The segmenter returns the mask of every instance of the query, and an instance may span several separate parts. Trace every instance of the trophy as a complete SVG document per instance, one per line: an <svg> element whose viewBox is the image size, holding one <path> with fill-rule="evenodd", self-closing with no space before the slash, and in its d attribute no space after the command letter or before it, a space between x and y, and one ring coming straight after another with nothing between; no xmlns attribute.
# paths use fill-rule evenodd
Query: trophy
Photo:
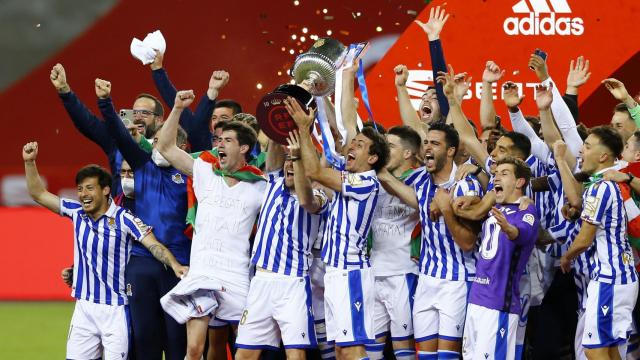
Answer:
<svg viewBox="0 0 640 360"><path fill-rule="evenodd" d="M257 107L256 116L262 130L268 137L281 144L286 144L289 131L296 130L297 126L286 110L284 100L290 96L294 98L299 102L303 109L316 108L314 96L325 96L331 94L335 88L336 69L337 65L346 54L346 47L337 40L329 38L319 38L307 52L302 54L297 57L290 72L295 81L296 85L284 84L279 86L260 100Z"/></svg>

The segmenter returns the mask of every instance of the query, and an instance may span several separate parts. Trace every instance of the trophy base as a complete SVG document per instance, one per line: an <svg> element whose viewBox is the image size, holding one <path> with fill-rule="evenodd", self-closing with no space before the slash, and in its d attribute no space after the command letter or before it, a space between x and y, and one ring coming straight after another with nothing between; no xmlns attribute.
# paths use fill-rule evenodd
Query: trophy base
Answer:
<svg viewBox="0 0 640 360"><path fill-rule="evenodd" d="M290 132L299 128L296 124L287 111L284 102L287 97L292 97L297 100L303 109L316 108L316 105L313 96L303 88L297 85L284 84L279 86L272 92L264 96L257 105L256 116L261 129L269 138L281 144L287 144L287 139Z"/></svg>

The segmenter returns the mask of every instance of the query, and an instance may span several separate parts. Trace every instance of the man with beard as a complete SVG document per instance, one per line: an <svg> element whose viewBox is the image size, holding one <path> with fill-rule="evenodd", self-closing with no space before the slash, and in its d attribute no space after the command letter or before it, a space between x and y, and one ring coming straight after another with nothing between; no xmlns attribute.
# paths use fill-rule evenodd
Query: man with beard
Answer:
<svg viewBox="0 0 640 360"><path fill-rule="evenodd" d="M299 129L303 129L300 134L302 160L305 173L310 179L336 191L325 231L322 251L323 261L327 264L325 279L325 308L327 335L328 340L335 343L337 358L352 360L366 358L365 344L374 343L374 277L365 248L375 207L378 199L379 185L376 174L386 165L389 155L389 148L384 138L373 128L365 127L353 138L346 151L346 171L339 171L332 168L322 168L308 130L313 122L315 113L305 114L295 99L289 98L286 103Z"/></svg>
<svg viewBox="0 0 640 360"><path fill-rule="evenodd" d="M469 292L469 303L465 324L464 334L463 357L470 360L501 359L514 359L516 355L516 334L521 305L520 300L520 279L534 246L538 232L538 219L534 206L530 204L525 210L521 210L519 202L524 193L532 172L521 159L505 158L497 163L494 182L494 190L497 206L493 207L482 228L480 249L476 269L476 276Z"/></svg>
<svg viewBox="0 0 640 360"><path fill-rule="evenodd" d="M287 359L305 359L305 349L317 348L312 307L311 287L308 273L311 260L311 248L319 232L321 214L328 209L328 200L323 191L312 189L310 180L306 177L301 159L299 136L295 130L288 138L289 152L286 157L280 144L270 141L267 157L267 170L274 170L268 174L268 183L262 206L252 253L252 262L256 267L256 274L251 283L245 309L238 328L236 360L257 360L263 350L272 349L277 350L283 341Z"/></svg>
<svg viewBox="0 0 640 360"><path fill-rule="evenodd" d="M187 212L187 197L186 176L167 162L156 148L157 140L164 130L162 126L158 128L154 136L151 154L141 149L138 145L140 133L132 137L116 113L110 97L111 84L105 80L96 79L96 93L99 98L98 103L102 115L105 120L106 129L120 152L134 171L134 191L137 214L144 222L154 227L158 239L172 251L181 263L188 264L191 243L185 233L185 219ZM177 284L178 280L144 248L134 244L126 275L127 291L130 300L134 346L137 359L161 359L163 351L166 358L180 360L184 358L186 346L186 336L185 327L179 324L162 310L159 299ZM217 93L229 80L225 72L218 72L214 89ZM180 129L175 137L177 142L182 149L187 148L187 136L185 131Z"/></svg>
<svg viewBox="0 0 640 360"><path fill-rule="evenodd" d="M385 189L419 212L422 229L422 246L419 263L420 271L413 310L415 337L420 359L426 360L430 359L459 357L467 298L467 283L469 271L474 271L466 261L464 251L472 249L475 243L475 234L458 226L452 227L440 213L434 199L437 191L454 189L455 184L456 165L453 160L457 151L459 140L457 132L451 126L440 122L431 125L425 139L425 164L410 188L387 172L382 172L379 177ZM477 192L482 188L474 179L463 179L471 181Z"/></svg>
<svg viewBox="0 0 640 360"><path fill-rule="evenodd" d="M197 360L202 356L209 326L213 327L212 331L226 332L228 323L235 327L241 320L249 288L250 236L257 216L261 207L261 200L265 191L265 179L259 169L247 165L251 148L256 144L256 134L250 127L238 122L230 122L223 127L222 140L216 152L203 152L195 159L178 146L176 139L179 118L182 111L192 103L195 97L192 91L179 91L176 96L174 107L163 127L157 146L161 154L171 165L190 178L190 212L187 219L193 226L193 239L191 249L190 273L161 299L162 307L176 320L187 323L187 360ZM227 72L220 72L215 75L221 86L228 81ZM208 351L225 352L224 346L217 346Z"/></svg>
<svg viewBox="0 0 640 360"><path fill-rule="evenodd" d="M400 360L415 359L415 347L413 336L412 306L418 271L416 263L411 259L411 249L413 238L419 230L419 216L417 211L408 206L381 188L372 223L371 240L371 262L375 277L375 311L374 320L376 343L365 346L371 360L382 360L386 339L390 336L393 346L395 357ZM412 175L419 164L418 157L422 141L417 132L408 126L397 126L389 129L386 137L390 151L390 157L386 168L392 175L411 186L417 177Z"/></svg>
<svg viewBox="0 0 640 360"><path fill-rule="evenodd" d="M587 299L584 330L582 344L589 359L617 359L624 353L620 347L624 348L628 334L631 329L632 313L638 293L637 273L633 265L633 256L627 237L627 215L620 192L619 186L614 182L598 179L598 175L612 169L623 148L621 137L612 128L597 127L593 129L583 145L581 171L592 176L593 180L583 194L583 198L580 231L560 262L561 269L565 272L570 271L572 261L591 246L595 245L593 278L587 288ZM582 193L583 186L572 175L566 162L559 160L558 164L564 187Z"/></svg>
<svg viewBox="0 0 640 360"><path fill-rule="evenodd" d="M172 277L181 277L187 273L188 268L181 265L167 248L157 241L149 226L126 210L116 205L109 195L110 191L111 176L107 171L95 165L90 165L83 168L76 174L78 201L61 198L47 191L40 177L35 163L38 152L38 143L32 142L23 147L23 156L27 186L31 196L37 203L62 216L72 219L74 227L74 268L72 294L76 302L67 341L67 359L94 359L103 358L107 360L126 359L129 351L128 301L125 284L125 267L129 259L132 242L142 244L156 260L171 268Z"/></svg>

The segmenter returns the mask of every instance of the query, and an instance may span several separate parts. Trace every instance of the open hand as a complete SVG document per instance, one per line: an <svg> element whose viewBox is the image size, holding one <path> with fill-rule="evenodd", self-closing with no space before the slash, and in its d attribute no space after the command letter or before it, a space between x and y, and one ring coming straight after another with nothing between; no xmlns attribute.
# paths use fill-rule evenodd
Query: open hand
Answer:
<svg viewBox="0 0 640 360"><path fill-rule="evenodd" d="M289 133L287 140L290 154L291 158L297 158L299 159L301 155L301 150L299 134L298 130L294 130L290 132Z"/></svg>
<svg viewBox="0 0 640 360"><path fill-rule="evenodd" d="M286 108L289 114L297 124L299 129L309 129L311 126L315 118L315 113L313 109L310 109L309 115L302 109L297 100L292 97L287 97L284 102Z"/></svg>
<svg viewBox="0 0 640 360"><path fill-rule="evenodd" d="M589 72L589 68L590 64L588 59L585 61L583 56L579 56L575 61L571 59L569 72L567 77L567 81L568 93L577 94L577 89L585 83L587 82L591 75L591 72Z"/></svg>
<svg viewBox="0 0 640 360"><path fill-rule="evenodd" d="M506 106L510 109L514 109L518 107L522 102L525 97L524 95L520 96L518 87L515 83L508 81L503 86L503 100Z"/></svg>
<svg viewBox="0 0 640 360"><path fill-rule="evenodd" d="M535 86L536 98L536 103L540 111L546 110L550 109L553 99L553 93L552 91L553 85L551 82L548 87L540 84Z"/></svg>
<svg viewBox="0 0 640 360"><path fill-rule="evenodd" d="M442 11L440 6L435 8L431 8L430 12L430 16L429 20L425 23L420 22L419 20L415 20L415 23L419 25L427 35L430 42L439 39L439 36L443 28L449 17L444 8L443 7Z"/></svg>

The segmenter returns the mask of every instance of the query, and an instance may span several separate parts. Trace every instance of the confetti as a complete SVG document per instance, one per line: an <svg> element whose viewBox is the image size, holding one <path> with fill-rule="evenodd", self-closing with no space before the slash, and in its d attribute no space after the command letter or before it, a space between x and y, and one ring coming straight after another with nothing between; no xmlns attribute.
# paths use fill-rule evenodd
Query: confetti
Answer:
<svg viewBox="0 0 640 360"><path fill-rule="evenodd" d="M291 79L293 80L290 80L290 84L294 85L295 84L295 80Z"/></svg>
<svg viewBox="0 0 640 360"><path fill-rule="evenodd" d="M294 49L290 49L289 52L290 54L294 54L295 52L295 50Z"/></svg>
<svg viewBox="0 0 640 360"><path fill-rule="evenodd" d="M273 42L275 41L269 40L268 39L267 44L271 45L275 43Z"/></svg>
<svg viewBox="0 0 640 360"><path fill-rule="evenodd" d="M518 70L514 70L513 73L513 75L517 75L521 72Z"/></svg>
<svg viewBox="0 0 640 360"><path fill-rule="evenodd" d="M415 16L417 15L417 11L413 10L407 10L407 14L410 15Z"/></svg>
<svg viewBox="0 0 640 360"><path fill-rule="evenodd" d="M340 34L344 35L348 35L347 36L351 33L348 31L344 30L340 30Z"/></svg>
<svg viewBox="0 0 640 360"><path fill-rule="evenodd" d="M327 16L324 16L324 20L333 20L334 18L334 16L329 15L325 15Z"/></svg>
<svg viewBox="0 0 640 360"><path fill-rule="evenodd" d="M329 37L330 36L332 35L332 31L331 30L327 30L326 33Z"/></svg>
<svg viewBox="0 0 640 360"><path fill-rule="evenodd" d="M420 62L416 65L419 67L422 67L422 62Z"/></svg>
<svg viewBox="0 0 640 360"><path fill-rule="evenodd" d="M327 14L328 13L328 9L324 8L322 11L323 14Z"/></svg>
<svg viewBox="0 0 640 360"><path fill-rule="evenodd" d="M37 25L36 23L36 28L40 28L41 26L41 25L39 22Z"/></svg>
<svg viewBox="0 0 640 360"><path fill-rule="evenodd" d="M302 33L307 34L308 32L308 28L304 27L302 29Z"/></svg>
<svg viewBox="0 0 640 360"><path fill-rule="evenodd" d="M382 32L382 30L383 30L381 26L377 26L376 29L377 32Z"/></svg>
<svg viewBox="0 0 640 360"><path fill-rule="evenodd" d="M300 39L301 42L305 42L306 41L306 37L305 36L301 36Z"/></svg>
<svg viewBox="0 0 640 360"><path fill-rule="evenodd" d="M294 6L298 6L300 4L298 0L294 0L296 1L293 1Z"/></svg>
<svg viewBox="0 0 640 360"><path fill-rule="evenodd" d="M285 47L281 47L281 51L284 52L286 51L286 48Z"/></svg>
<svg viewBox="0 0 640 360"><path fill-rule="evenodd" d="M278 76L281 76L282 74L281 70L280 72L279 70L277 73Z"/></svg>
<svg viewBox="0 0 640 360"><path fill-rule="evenodd" d="M60 134L59 133L59 129L57 127L55 130L56 135Z"/></svg>
<svg viewBox="0 0 640 360"><path fill-rule="evenodd" d="M257 89L262 89L262 87L263 87L261 83L257 83L256 86Z"/></svg>
<svg viewBox="0 0 640 360"><path fill-rule="evenodd" d="M294 41L295 40L297 39L297 36L294 34L292 34L291 37Z"/></svg>
<svg viewBox="0 0 640 360"><path fill-rule="evenodd" d="M224 34L222 34L221 36L221 40L222 38L223 40L226 39L226 35Z"/></svg>

